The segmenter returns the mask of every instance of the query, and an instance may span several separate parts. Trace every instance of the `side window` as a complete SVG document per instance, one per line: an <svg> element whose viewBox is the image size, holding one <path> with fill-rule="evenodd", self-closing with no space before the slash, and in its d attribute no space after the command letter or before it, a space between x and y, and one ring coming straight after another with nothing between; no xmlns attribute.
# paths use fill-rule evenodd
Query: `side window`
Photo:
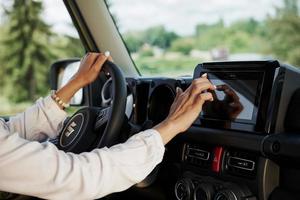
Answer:
<svg viewBox="0 0 300 200"><path fill-rule="evenodd" d="M51 63L61 59L77 57L81 57L84 53L84 49L81 43L77 32L73 25L70 17L62 0L46 0L42 1L32 0L14 0L10 1L4 0L0 0L0 81L0 116L8 116L22 111L40 97L48 94L50 89L49 82L49 74Z"/></svg>

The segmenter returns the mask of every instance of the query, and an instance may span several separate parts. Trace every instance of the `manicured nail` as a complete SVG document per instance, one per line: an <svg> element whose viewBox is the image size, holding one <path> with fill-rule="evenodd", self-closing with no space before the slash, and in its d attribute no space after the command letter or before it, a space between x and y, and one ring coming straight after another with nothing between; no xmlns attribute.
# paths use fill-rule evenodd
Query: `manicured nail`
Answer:
<svg viewBox="0 0 300 200"><path fill-rule="evenodd" d="M207 77L207 73L205 73L200 77Z"/></svg>
<svg viewBox="0 0 300 200"><path fill-rule="evenodd" d="M107 57L111 56L110 55L110 52L109 51L105 51L104 55Z"/></svg>

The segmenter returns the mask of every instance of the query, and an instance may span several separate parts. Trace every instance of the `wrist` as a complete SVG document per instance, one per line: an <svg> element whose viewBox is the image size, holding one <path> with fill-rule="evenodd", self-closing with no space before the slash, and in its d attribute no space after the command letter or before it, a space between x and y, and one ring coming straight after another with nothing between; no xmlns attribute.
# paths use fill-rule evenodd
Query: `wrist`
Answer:
<svg viewBox="0 0 300 200"><path fill-rule="evenodd" d="M161 136L164 143L165 144L167 143L181 131L179 131L176 130L176 127L173 122L169 120L165 120L157 125L152 129L154 129L159 132Z"/></svg>
<svg viewBox="0 0 300 200"><path fill-rule="evenodd" d="M76 76L72 78L67 84L72 85L73 87L76 91L86 86L88 84L83 80L85 79Z"/></svg>

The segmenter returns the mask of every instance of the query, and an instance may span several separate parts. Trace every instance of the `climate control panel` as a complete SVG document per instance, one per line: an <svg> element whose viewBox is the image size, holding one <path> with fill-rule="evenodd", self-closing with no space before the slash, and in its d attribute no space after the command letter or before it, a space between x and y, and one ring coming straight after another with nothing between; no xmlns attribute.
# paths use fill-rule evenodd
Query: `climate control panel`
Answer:
<svg viewBox="0 0 300 200"><path fill-rule="evenodd" d="M234 183L222 181L216 179L211 177L197 175L190 172L186 172L182 178L178 180L175 186L175 195L178 200L255 200L257 199L251 192L246 185L238 185Z"/></svg>

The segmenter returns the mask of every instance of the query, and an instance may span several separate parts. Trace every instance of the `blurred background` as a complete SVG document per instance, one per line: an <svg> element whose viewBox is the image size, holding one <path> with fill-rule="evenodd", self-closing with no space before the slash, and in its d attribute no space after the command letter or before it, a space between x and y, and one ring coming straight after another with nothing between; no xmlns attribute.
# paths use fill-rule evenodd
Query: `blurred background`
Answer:
<svg viewBox="0 0 300 200"><path fill-rule="evenodd" d="M276 59L300 67L300 0L261 0L257 1L247 0L212 0L208 1L200 0L107 0L107 4L131 55L138 69L142 75L153 76L192 76L194 67L199 63L209 61L232 60L247 60ZM23 110L39 97L49 94L49 72L51 63L59 59L84 56L84 50L65 7L61 0L0 0L0 115L11 115Z"/></svg>

